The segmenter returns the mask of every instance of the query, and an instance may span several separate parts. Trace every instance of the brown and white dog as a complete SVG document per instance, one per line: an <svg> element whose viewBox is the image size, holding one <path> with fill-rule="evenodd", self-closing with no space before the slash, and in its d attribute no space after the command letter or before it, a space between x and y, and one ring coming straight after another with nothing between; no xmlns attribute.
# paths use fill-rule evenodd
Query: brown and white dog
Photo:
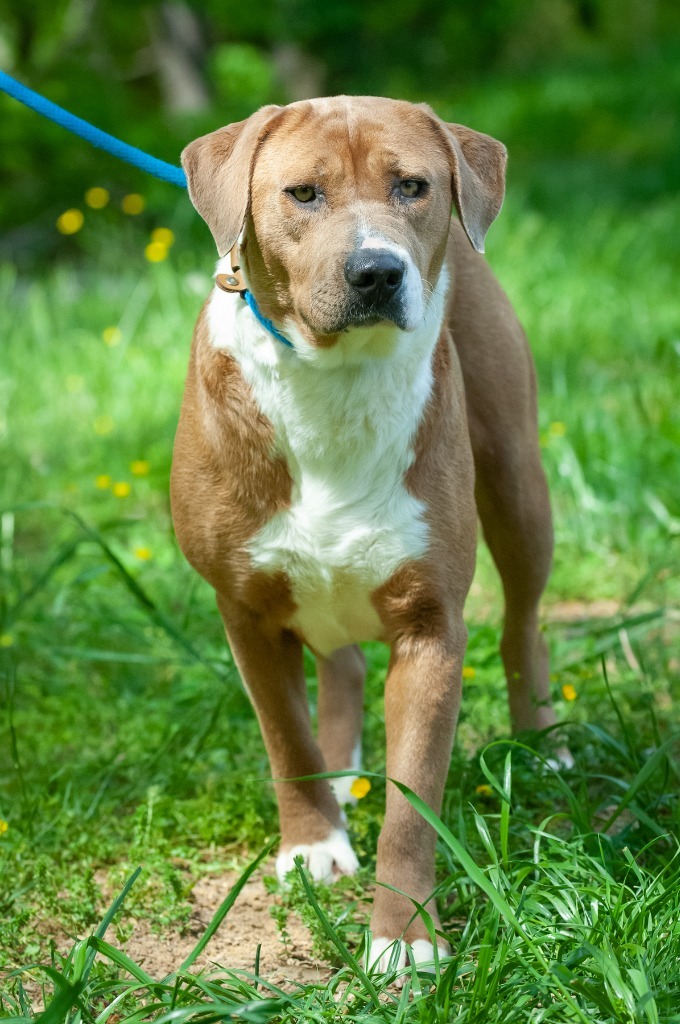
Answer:
<svg viewBox="0 0 680 1024"><path fill-rule="evenodd" d="M182 155L192 201L212 231L221 258L217 269L234 283L229 253L236 250L246 286L288 345L261 324L240 293L213 289L197 323L174 455L171 490L175 531L186 557L214 588L231 649L257 713L275 780L360 767L364 660L357 643L377 639L392 646L385 696L387 775L401 780L439 811L459 707L466 634L462 611L474 570L477 514L503 583L506 609L502 648L514 730L549 727L555 720L550 703L546 650L537 629L537 607L552 562L551 512L537 441L535 374L525 336L501 287L478 252L503 200L506 150L498 141L459 125L443 123L428 107L380 98L338 97L270 107L191 143ZM282 879L300 854L315 879L327 880L357 869L341 806L349 797L348 781L275 782L282 839L276 870ZM378 845L377 879L425 904L438 925L433 901L435 836L395 787L388 786L385 818ZM407 897L379 885L373 902L371 962L386 970L395 939L411 943L417 962L433 960L426 929ZM319 675L318 740L312 732L303 672L303 643L316 655Z"/></svg>

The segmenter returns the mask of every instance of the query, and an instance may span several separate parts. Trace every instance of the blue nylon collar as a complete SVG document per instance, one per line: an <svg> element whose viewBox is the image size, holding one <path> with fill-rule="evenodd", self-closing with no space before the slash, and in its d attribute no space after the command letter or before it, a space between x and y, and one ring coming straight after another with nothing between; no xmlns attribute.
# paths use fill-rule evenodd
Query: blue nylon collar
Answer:
<svg viewBox="0 0 680 1024"><path fill-rule="evenodd" d="M289 348L294 349L293 345L274 325L271 320L265 317L260 310L254 297L248 289L241 293L241 294L257 320L275 339Z"/></svg>

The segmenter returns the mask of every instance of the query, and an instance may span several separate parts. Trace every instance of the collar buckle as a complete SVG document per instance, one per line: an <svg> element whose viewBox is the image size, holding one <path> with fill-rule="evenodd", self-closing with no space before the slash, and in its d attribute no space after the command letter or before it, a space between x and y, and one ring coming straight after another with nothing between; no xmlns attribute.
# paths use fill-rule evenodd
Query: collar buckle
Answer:
<svg viewBox="0 0 680 1024"><path fill-rule="evenodd" d="M231 273L221 273L216 275L215 280L216 285L222 290L229 293L238 293L243 294L247 287L240 266L236 261L239 259L238 250L238 239L229 253L229 259L231 267Z"/></svg>
<svg viewBox="0 0 680 1024"><path fill-rule="evenodd" d="M216 286L227 293L239 294L249 307L257 320L274 338L288 348L294 349L294 345L279 331L271 321L262 314L254 297L247 287L240 266L236 262L239 258L239 240L237 240L229 254L229 260L232 272L216 274L215 281Z"/></svg>

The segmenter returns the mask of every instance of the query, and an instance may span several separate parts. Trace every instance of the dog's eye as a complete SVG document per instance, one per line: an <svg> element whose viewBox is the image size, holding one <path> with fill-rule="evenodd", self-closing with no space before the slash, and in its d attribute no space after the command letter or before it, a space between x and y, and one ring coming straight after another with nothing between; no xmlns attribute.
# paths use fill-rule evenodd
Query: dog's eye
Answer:
<svg viewBox="0 0 680 1024"><path fill-rule="evenodd" d="M413 179L405 179L400 182L398 187L400 195L406 198L415 198L423 194L427 185L424 181Z"/></svg>
<svg viewBox="0 0 680 1024"><path fill-rule="evenodd" d="M316 198L317 194L315 190L312 186L300 186L290 190L291 193L298 202L303 203L307 203L311 202Z"/></svg>

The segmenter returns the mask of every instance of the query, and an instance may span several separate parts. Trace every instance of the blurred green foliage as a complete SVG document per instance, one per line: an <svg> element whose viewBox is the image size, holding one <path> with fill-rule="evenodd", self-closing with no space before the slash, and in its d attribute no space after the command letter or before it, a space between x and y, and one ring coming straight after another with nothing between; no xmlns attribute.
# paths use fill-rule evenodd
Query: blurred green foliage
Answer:
<svg viewBox="0 0 680 1024"><path fill-rule="evenodd" d="M143 5L132 0L39 0L21 4L0 0L0 65L38 91L95 124L160 157L176 163L182 146L196 135L247 115L261 104L336 92L375 93L429 100L444 116L463 121L470 92L482 88L488 96L480 129L499 135L510 147L512 160L532 163L536 151L541 153L540 173L528 175L531 203L595 188L605 194L617 189L616 175L606 170L603 160L633 164L637 174L624 176L636 200L670 187L680 179L680 146L670 146L668 135L678 131L669 78L677 84L680 17L676 0L549 0L389 0L336 0L327 4L306 0L257 0L229 5L213 0L154 0ZM179 199L174 191L73 138L5 96L0 96L0 118L2 125L0 217L3 227L0 255L30 265L59 254L71 256L81 247L81 238L61 238L53 226L62 210L81 204L84 191L94 185L107 187L117 202L125 193L143 191L150 206L164 219L172 219ZM630 68L641 89L620 89L622 66ZM522 91L492 87L510 75L525 82ZM601 87L592 90L593 68L602 69ZM584 70L581 92L573 72ZM569 156L592 157L575 161L571 175ZM675 154L659 164L660 154Z"/></svg>

